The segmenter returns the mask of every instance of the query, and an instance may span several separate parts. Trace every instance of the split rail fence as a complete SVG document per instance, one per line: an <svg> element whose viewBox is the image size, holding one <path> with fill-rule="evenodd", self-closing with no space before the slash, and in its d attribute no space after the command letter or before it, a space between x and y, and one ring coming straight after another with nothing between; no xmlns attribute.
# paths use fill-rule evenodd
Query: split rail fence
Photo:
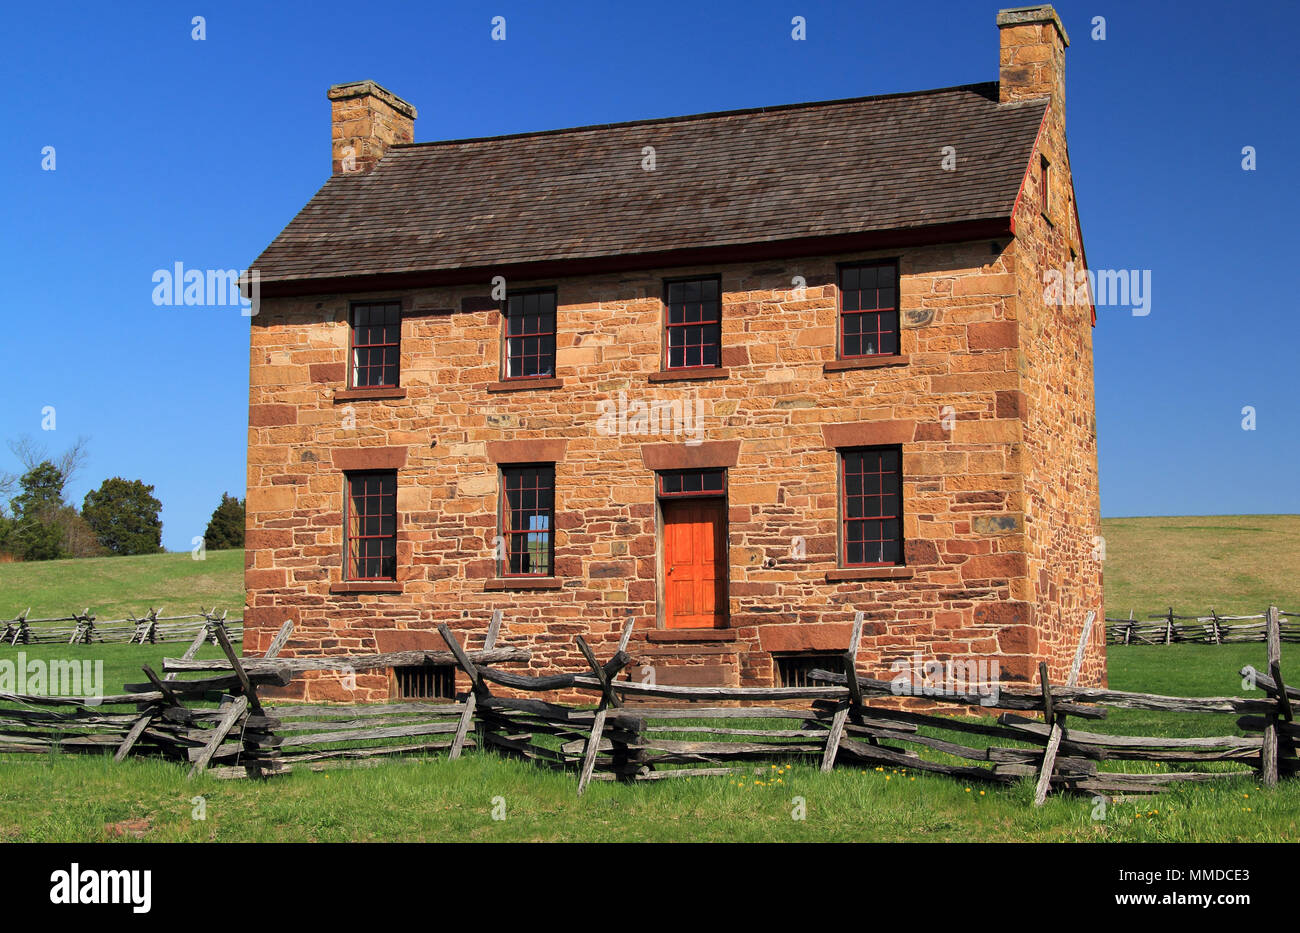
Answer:
<svg viewBox="0 0 1300 933"><path fill-rule="evenodd" d="M1003 785L1034 777L1036 804L1053 791L1117 795L1153 792L1179 782L1217 781L1256 773L1268 784L1299 772L1292 701L1300 702L1300 691L1282 683L1280 612L1272 607L1264 616L1267 635L1266 669L1243 668L1239 673L1263 692L1257 697L1175 697L1076 686L1095 616L1088 614L1067 683L1051 684L1043 664L1038 688L922 697L934 710L902 709L895 684L858 674L857 655L865 614L858 613L837 670L814 670L807 687L709 687L662 685L618 679L629 666L630 619L611 658L602 662L581 635L575 640L589 670L543 676L515 673L505 667L532 659L527 647L498 647L503 617L495 611L480 650L468 650L447 626L438 627L448 649L346 657L279 657L293 630L287 622L263 657L241 659L220 627L214 631L224 659L194 660L207 633L197 635L183 658L163 660L163 679L145 666L146 683L127 685L125 694L98 701L0 694L0 752L113 751L116 756L160 754L222 777L267 776L305 767L435 751L457 759L467 747L488 750L575 775L579 794L593 781L649 781L750 771L756 765L803 759L828 771L837 765L899 768ZM305 670L358 671L413 664L455 664L467 677L470 688L454 701L343 706L265 706L256 693L260 686L283 686ZM1099 722L1111 708L1236 716L1242 734L1171 738L1112 734L1074 728L1069 721ZM1109 769L1127 762L1211 769L1151 772ZM542 698L557 691L591 697L580 706ZM990 702L1001 714L996 720L940 713L988 711Z"/></svg>
<svg viewBox="0 0 1300 933"><path fill-rule="evenodd" d="M243 641L243 618L228 619L228 611L217 612L216 608L190 615L162 616L163 609L151 609L142 617L129 616L123 619L98 620L88 607L81 612L63 617L35 619L29 618L30 608L11 619L1 621L0 643L11 646L44 643L85 644L112 642L147 644L191 639L200 630L209 630L211 642L217 644L213 629L220 627L232 641Z"/></svg>
<svg viewBox="0 0 1300 933"><path fill-rule="evenodd" d="M1106 618L1107 642L1114 644L1139 644L1158 645L1180 643L1202 643L1217 644L1267 641L1268 627L1267 614L1229 616L1219 615L1212 610L1208 616L1189 616L1175 615L1171 606L1165 614L1151 614L1144 620L1135 620L1130 612L1130 618ZM1300 613L1279 611L1281 641L1286 642L1300 642Z"/></svg>

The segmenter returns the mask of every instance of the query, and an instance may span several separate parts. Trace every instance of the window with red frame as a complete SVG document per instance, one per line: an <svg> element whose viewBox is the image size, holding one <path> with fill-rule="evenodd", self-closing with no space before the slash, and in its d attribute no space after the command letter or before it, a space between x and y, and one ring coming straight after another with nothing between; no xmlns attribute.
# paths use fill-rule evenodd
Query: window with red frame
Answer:
<svg viewBox="0 0 1300 933"><path fill-rule="evenodd" d="M842 565L849 567L902 564L903 560L901 451L897 448L864 448L841 451Z"/></svg>
<svg viewBox="0 0 1300 933"><path fill-rule="evenodd" d="M716 368L720 365L721 317L720 279L710 278L666 282L665 287L665 365L666 369L705 368Z"/></svg>
<svg viewBox="0 0 1300 933"><path fill-rule="evenodd" d="M660 498L675 498L697 496L713 496L724 495L726 490L725 477L725 469L703 469L701 470L684 470L664 471L658 472L659 494Z"/></svg>
<svg viewBox="0 0 1300 933"><path fill-rule="evenodd" d="M351 306L351 385L357 388L382 387L397 387L399 378L401 306L398 302L356 303Z"/></svg>
<svg viewBox="0 0 1300 933"><path fill-rule="evenodd" d="M556 295L553 290L515 294L508 297L506 311L505 378L549 378L555 375L556 323Z"/></svg>
<svg viewBox="0 0 1300 933"><path fill-rule="evenodd" d="M894 355L899 353L898 266L893 261L842 266L840 270L840 358L851 358Z"/></svg>
<svg viewBox="0 0 1300 933"><path fill-rule="evenodd" d="M397 520L396 495L396 473L392 471L346 473L345 530L345 572L347 580L396 580L396 542Z"/></svg>
<svg viewBox="0 0 1300 933"><path fill-rule="evenodd" d="M553 576L555 475L553 464L502 467L503 502L501 516L501 527L505 550L501 571L503 576Z"/></svg>

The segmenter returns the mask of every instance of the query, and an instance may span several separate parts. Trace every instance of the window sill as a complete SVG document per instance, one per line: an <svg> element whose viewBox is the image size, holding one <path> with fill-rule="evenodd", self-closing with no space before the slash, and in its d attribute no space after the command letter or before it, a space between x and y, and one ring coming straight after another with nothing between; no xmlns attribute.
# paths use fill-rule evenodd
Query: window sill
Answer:
<svg viewBox="0 0 1300 933"><path fill-rule="evenodd" d="M712 628L714 629L663 629L651 630L646 633L647 641L653 643L696 642L733 642L737 640L737 633L733 630Z"/></svg>
<svg viewBox="0 0 1300 933"><path fill-rule="evenodd" d="M336 390L334 397L334 402L346 401L380 399L399 399L407 397L407 390L403 387L377 387L375 388L353 388Z"/></svg>
<svg viewBox="0 0 1300 933"><path fill-rule="evenodd" d="M909 361L909 356L905 354L887 356L841 359L827 362L823 364L823 369L826 373L850 370L868 369L907 365Z"/></svg>
<svg viewBox="0 0 1300 933"><path fill-rule="evenodd" d="M667 370L648 374L648 381L652 383L658 383L697 380L704 379L725 379L729 377L729 369L725 367L698 367Z"/></svg>
<svg viewBox="0 0 1300 933"><path fill-rule="evenodd" d="M563 384L562 380L555 378L545 378L527 379L521 378L517 379L500 381L488 384L487 391L491 393L496 393L529 390L561 388Z"/></svg>
<svg viewBox="0 0 1300 933"><path fill-rule="evenodd" d="M911 567L897 566L882 566L878 567L844 568L825 572L826 582L840 582L864 580L903 579L913 579L914 571Z"/></svg>
<svg viewBox="0 0 1300 933"><path fill-rule="evenodd" d="M396 581L377 581L344 581L332 583L329 589L329 594L384 593L403 593L403 583Z"/></svg>
<svg viewBox="0 0 1300 933"><path fill-rule="evenodd" d="M484 587L484 591L533 590L557 590L562 588L564 582L562 578L548 577L531 578L527 577L498 577L486 580Z"/></svg>

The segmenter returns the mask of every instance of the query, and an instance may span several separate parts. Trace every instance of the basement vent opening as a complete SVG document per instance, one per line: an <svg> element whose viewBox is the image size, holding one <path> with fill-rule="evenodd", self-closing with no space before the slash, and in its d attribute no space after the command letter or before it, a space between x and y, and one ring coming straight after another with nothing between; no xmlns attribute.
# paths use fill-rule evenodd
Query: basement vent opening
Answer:
<svg viewBox="0 0 1300 933"><path fill-rule="evenodd" d="M416 701L454 698L455 670L454 665L413 665L393 668L397 686L398 699Z"/></svg>
<svg viewBox="0 0 1300 933"><path fill-rule="evenodd" d="M819 652L783 655L776 655L776 661L780 686L791 687L826 686L827 684L810 680L807 674L816 668L839 673L843 668L842 654Z"/></svg>

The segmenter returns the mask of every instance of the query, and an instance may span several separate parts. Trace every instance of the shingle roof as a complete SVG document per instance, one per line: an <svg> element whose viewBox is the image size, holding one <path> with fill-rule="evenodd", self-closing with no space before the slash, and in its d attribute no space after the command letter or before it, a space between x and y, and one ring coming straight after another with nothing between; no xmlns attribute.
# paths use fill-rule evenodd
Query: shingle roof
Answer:
<svg viewBox="0 0 1300 933"><path fill-rule="evenodd" d="M930 91L486 138L393 146L370 173L333 175L255 262L263 283L474 268L771 242L1009 218L1046 105L1042 100L999 106L996 82ZM956 148L958 171L940 168L945 146ZM645 146L655 149L655 170L641 168Z"/></svg>

